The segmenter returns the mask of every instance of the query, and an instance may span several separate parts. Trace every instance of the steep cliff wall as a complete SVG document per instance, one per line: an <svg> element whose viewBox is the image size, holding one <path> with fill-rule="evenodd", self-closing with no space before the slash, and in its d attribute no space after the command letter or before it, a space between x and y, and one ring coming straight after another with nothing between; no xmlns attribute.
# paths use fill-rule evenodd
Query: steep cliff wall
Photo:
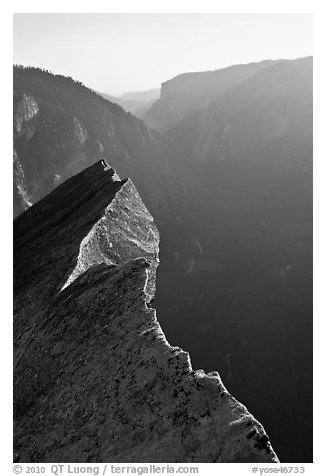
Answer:
<svg viewBox="0 0 326 476"><path fill-rule="evenodd" d="M161 94L160 99L155 102L151 108L143 117L148 125L164 133L165 133L194 113L200 111L213 101L215 101L226 93L252 76L258 71L270 65L272 62L267 60L255 63L236 65L218 70L201 72L185 73L177 76L161 84Z"/></svg>
<svg viewBox="0 0 326 476"><path fill-rule="evenodd" d="M14 372L15 460L26 462L104 462L278 462L277 458L261 425L226 391L217 372L193 371L188 353L169 345L157 320L156 311L149 306L155 291L155 270L158 264L158 230L130 180L121 181L103 160L64 183L17 218L14 223L14 284L15 300L14 333L15 351Z"/></svg>

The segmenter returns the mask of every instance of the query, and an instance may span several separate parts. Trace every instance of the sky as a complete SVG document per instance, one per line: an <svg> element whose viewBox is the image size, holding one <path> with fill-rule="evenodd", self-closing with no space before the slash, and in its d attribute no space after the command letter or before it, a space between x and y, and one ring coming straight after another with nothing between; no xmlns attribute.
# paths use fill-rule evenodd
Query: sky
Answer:
<svg viewBox="0 0 326 476"><path fill-rule="evenodd" d="M161 83L184 72L214 70L235 64L259 61L265 59L294 58L312 55L312 14L255 14L173 13L87 13L83 14L71 13L16 13L14 17L14 63L35 66L47 69L55 73L70 76L95 90L117 96L128 91L140 91L160 87Z"/></svg>

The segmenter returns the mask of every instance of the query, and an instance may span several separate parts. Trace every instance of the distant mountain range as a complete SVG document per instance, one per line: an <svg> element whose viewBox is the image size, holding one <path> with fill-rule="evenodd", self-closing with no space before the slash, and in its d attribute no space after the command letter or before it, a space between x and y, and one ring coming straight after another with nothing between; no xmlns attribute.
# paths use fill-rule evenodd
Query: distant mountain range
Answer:
<svg viewBox="0 0 326 476"><path fill-rule="evenodd" d="M160 96L160 90L159 88L156 88L145 91L135 91L127 92L119 96L122 100L130 100L137 101L143 103L148 103L146 102L157 100Z"/></svg>
<svg viewBox="0 0 326 476"><path fill-rule="evenodd" d="M158 225L161 236L160 264L155 304L160 321L169 341L190 351L194 368L218 369L228 388L263 423L282 462L312 462L312 172L313 168L312 127L312 57L295 60L266 61L200 73L186 73L163 83L160 94L141 120L73 80L35 69L14 68L14 207L17 214L42 197L67 178L103 157L114 167L122 178L131 177ZM138 101L139 97L129 95L119 100Z"/></svg>
<svg viewBox="0 0 326 476"><path fill-rule="evenodd" d="M109 100L114 103L118 104L126 110L126 111L131 113L140 118L142 118L152 106L157 99L159 98L160 94L160 89L152 89L147 91L138 91L125 93L118 97L113 96L105 93L99 92L104 98Z"/></svg>

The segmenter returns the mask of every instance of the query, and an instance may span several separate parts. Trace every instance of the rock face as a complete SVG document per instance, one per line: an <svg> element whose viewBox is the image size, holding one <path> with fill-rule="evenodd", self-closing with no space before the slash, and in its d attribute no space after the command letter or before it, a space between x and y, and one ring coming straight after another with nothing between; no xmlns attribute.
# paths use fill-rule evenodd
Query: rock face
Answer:
<svg viewBox="0 0 326 476"><path fill-rule="evenodd" d="M120 181L111 168L101 161L68 180L17 218L14 223L14 303L15 377L14 385L15 459L25 462L276 462L277 458L261 425L226 391L217 372L193 371L188 354L180 349L169 345L156 318L156 311L149 306L155 291L155 270L158 264L158 232L151 216L142 203L131 180Z"/></svg>

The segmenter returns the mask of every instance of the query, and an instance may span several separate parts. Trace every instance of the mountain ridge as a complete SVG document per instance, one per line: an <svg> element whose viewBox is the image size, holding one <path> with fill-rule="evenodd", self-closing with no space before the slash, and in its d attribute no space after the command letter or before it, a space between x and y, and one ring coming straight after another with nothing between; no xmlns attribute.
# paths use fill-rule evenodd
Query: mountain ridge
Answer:
<svg viewBox="0 0 326 476"><path fill-rule="evenodd" d="M161 84L161 96L159 100L155 102L150 110L145 114L144 119L147 124L165 133L174 126L181 122L188 115L200 110L207 105L242 83L251 77L257 72L274 64L305 61L311 59L311 57L298 58L300 59L290 60L281 59L277 60L265 60L257 62L238 64L215 70L196 72L183 73ZM169 107L172 108L169 114ZM167 118L163 117L167 114Z"/></svg>

